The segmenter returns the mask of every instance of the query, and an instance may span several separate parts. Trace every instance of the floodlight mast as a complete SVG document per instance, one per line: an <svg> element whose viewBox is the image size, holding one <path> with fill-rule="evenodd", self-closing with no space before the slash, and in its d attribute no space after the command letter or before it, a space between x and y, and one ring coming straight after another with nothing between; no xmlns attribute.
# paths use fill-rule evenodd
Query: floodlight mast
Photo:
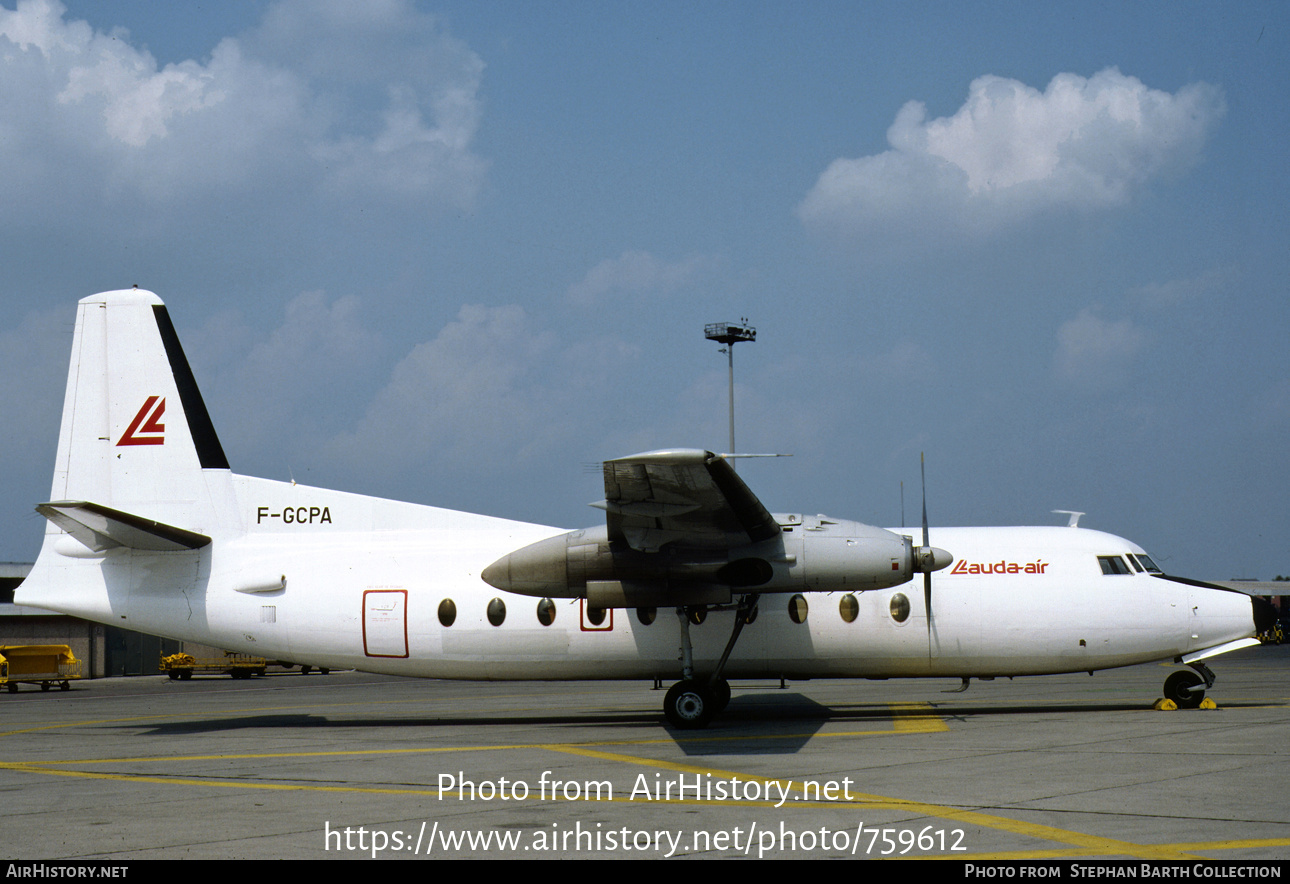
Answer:
<svg viewBox="0 0 1290 884"><path fill-rule="evenodd" d="M729 408L729 454L735 454L734 388L733 359L733 347L735 343L746 341L751 342L756 341L756 329L750 325L746 317L741 319L739 323L715 323L705 325L705 338L724 344L724 351L728 356L729 375L728 386Z"/></svg>

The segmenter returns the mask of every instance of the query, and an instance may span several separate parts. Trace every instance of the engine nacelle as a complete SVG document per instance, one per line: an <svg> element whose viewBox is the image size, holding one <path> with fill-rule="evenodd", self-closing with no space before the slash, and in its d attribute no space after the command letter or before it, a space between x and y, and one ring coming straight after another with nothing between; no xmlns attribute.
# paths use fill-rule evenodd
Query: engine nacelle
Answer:
<svg viewBox="0 0 1290 884"><path fill-rule="evenodd" d="M794 515L777 517L782 532L774 538L731 549L705 549L672 544L657 552L642 552L610 540L604 525L551 537L510 553L485 568L481 578L499 590L539 597L586 598L598 607L683 604L711 604L729 600L731 592L865 591L904 584L929 564L936 570L952 561L950 554L934 549L920 561L909 537L857 522Z"/></svg>

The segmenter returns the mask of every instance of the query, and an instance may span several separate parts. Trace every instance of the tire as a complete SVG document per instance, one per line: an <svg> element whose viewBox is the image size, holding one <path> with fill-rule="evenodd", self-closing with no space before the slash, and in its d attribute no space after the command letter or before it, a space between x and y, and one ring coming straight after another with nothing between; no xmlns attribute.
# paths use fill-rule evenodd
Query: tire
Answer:
<svg viewBox="0 0 1290 884"><path fill-rule="evenodd" d="M1186 670L1173 672L1166 680L1164 684L1164 698L1171 700L1180 708L1198 708L1205 695L1205 690L1191 690L1196 686L1203 684L1203 679L1196 673Z"/></svg>
<svg viewBox="0 0 1290 884"><path fill-rule="evenodd" d="M724 679L719 679L718 683L709 687L713 699L714 713L720 713L726 709L731 699L731 687L728 681Z"/></svg>
<svg viewBox="0 0 1290 884"><path fill-rule="evenodd" d="M715 706L712 696L703 684L694 680L684 680L675 684L669 689L665 698L664 709L665 715L672 726L679 729L699 729L707 725L715 711Z"/></svg>

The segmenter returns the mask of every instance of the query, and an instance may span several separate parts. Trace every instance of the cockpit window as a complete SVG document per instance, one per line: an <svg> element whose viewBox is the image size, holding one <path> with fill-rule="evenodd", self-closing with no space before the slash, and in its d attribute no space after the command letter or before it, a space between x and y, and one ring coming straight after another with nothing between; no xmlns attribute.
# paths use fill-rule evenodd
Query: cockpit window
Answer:
<svg viewBox="0 0 1290 884"><path fill-rule="evenodd" d="M1150 557L1144 553L1130 554L1130 559L1136 559L1136 563L1141 563L1142 568L1149 573L1154 573L1158 574L1163 573Z"/></svg>
<svg viewBox="0 0 1290 884"><path fill-rule="evenodd" d="M1132 573L1122 557L1118 556L1098 556L1098 560L1103 574L1109 575L1128 574Z"/></svg>

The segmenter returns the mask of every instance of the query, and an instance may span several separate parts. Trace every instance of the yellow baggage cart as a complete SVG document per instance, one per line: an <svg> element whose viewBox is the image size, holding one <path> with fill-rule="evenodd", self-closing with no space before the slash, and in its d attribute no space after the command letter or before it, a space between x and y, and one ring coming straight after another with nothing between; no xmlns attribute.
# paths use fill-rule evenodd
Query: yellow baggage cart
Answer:
<svg viewBox="0 0 1290 884"><path fill-rule="evenodd" d="M70 680L82 678L81 662L76 659L67 645L12 645L0 647L0 684L6 685L9 692L17 692L19 684L39 685L43 691L48 691L54 685L65 691L70 689Z"/></svg>
<svg viewBox="0 0 1290 884"><path fill-rule="evenodd" d="M196 658L184 652L161 657L160 668L173 680L189 680L195 674L227 674L236 679L243 679L265 674L267 663L266 658L229 652L222 658Z"/></svg>

